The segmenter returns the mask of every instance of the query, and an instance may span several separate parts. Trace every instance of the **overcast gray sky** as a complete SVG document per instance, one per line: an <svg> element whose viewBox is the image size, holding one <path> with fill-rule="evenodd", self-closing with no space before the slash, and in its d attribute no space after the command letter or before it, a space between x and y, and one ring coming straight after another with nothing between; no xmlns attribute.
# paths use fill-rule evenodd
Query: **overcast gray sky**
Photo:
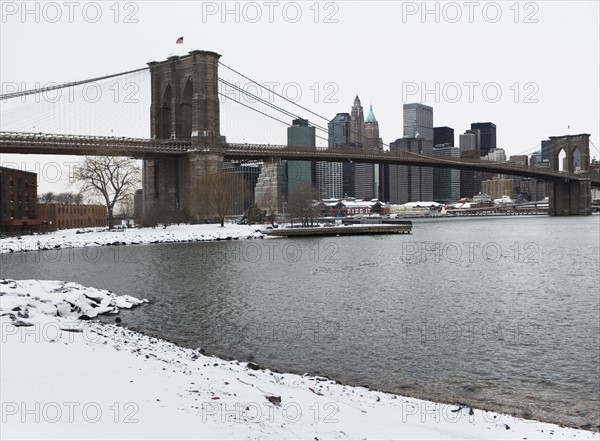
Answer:
<svg viewBox="0 0 600 441"><path fill-rule="evenodd" d="M385 144L402 137L402 103L423 102L434 107L434 126L453 126L456 138L477 121L493 121L497 127L498 146L506 149L507 155L531 152L545 137L572 133L590 133L593 144L599 147L599 5L598 1L506 2L375 2L371 1L301 2L28 2L3 1L0 40L2 93L52 82L64 83L142 67L148 62L195 49L216 51L222 55L221 61L330 120L338 112L349 112L356 93L360 96L366 115L372 103ZM140 74L123 83L103 85L103 94L117 96L118 109L98 103L63 106L59 111L12 102L2 103L2 130L63 131L70 121L74 132L102 131L104 135L149 136L147 75ZM285 127L230 103L223 104L222 132L231 141L286 143ZM2 155L3 165L23 164L42 173L39 192L65 189L65 176L55 180L47 164L73 162L78 158ZM222 68L220 75L243 86L247 82ZM313 120L313 116L296 108L299 114ZM592 156L600 157L599 151L592 147ZM174 44L183 35L185 45ZM129 92L135 103L125 102ZM249 103L246 97L230 94Z"/></svg>

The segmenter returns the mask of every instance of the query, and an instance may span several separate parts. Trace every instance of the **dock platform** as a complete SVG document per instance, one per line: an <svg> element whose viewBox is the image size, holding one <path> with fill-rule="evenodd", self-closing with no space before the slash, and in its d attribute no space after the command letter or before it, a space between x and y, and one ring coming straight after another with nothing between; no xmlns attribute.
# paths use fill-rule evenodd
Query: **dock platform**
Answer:
<svg viewBox="0 0 600 441"><path fill-rule="evenodd" d="M401 224L387 225L375 224L377 225L361 225L339 226L317 227L284 228L261 230L261 233L268 236L285 237L304 237L327 236L365 235L394 234L410 234L412 229L412 222L406 221Z"/></svg>

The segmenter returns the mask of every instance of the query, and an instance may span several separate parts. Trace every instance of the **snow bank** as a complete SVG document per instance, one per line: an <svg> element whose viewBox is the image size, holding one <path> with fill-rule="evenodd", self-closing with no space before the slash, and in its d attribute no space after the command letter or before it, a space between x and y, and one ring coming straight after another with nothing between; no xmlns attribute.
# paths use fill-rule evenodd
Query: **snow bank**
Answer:
<svg viewBox="0 0 600 441"><path fill-rule="evenodd" d="M324 378L275 373L253 364L222 360L203 355L201 350L187 349L116 326L75 319L94 301L96 309L127 307L143 302L134 298L63 282L9 280L0 284L2 355L1 359L2 439L166 439L525 439L598 439L598 434L481 411L462 405L445 405L339 384ZM16 326L17 319L30 322L30 326Z"/></svg>
<svg viewBox="0 0 600 441"><path fill-rule="evenodd" d="M197 242L202 241L248 239L264 237L260 232L261 226L253 225L253 226L230 224L226 224L224 228L214 224L205 224L201 225L186 225L151 228L140 228L111 231L103 229L78 229L62 230L42 235L32 235L6 238L0 239L0 253L30 251L45 250L63 248L88 247L115 245L131 245L155 243Z"/></svg>

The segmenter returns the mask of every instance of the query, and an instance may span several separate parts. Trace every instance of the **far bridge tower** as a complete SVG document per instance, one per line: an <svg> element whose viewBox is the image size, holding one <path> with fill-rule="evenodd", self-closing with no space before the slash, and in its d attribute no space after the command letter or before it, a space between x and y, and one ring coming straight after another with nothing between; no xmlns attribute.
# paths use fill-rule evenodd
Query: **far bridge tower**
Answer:
<svg viewBox="0 0 600 441"><path fill-rule="evenodd" d="M549 182L550 188L549 197L550 203L549 214L558 216L567 215L591 215L591 184L589 166L590 162L589 143L590 134L581 134L577 135L571 135L550 137L550 168L554 170L560 170L559 157L561 152L565 152L563 172L568 173L578 173L579 179L567 179Z"/></svg>

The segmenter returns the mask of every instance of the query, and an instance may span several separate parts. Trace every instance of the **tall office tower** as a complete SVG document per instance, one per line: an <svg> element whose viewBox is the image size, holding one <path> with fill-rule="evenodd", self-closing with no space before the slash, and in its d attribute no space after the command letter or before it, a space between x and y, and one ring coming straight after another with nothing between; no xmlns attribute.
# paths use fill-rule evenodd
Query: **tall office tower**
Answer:
<svg viewBox="0 0 600 441"><path fill-rule="evenodd" d="M489 150L496 148L496 125L490 122L481 122L477 123L471 123L471 130L480 130L480 156L484 156L488 154Z"/></svg>
<svg viewBox="0 0 600 441"><path fill-rule="evenodd" d="M390 164L378 164L379 180L379 188L377 197L380 201L385 202L390 202L390 181L389 177L390 171Z"/></svg>
<svg viewBox="0 0 600 441"><path fill-rule="evenodd" d="M433 169L430 167L420 167L396 165L389 164L389 202L393 204L402 204L407 202L426 201L432 201L433 197ZM427 155L431 155L433 150L433 141L420 138L402 138L395 141L390 144L390 152L402 151L422 154Z"/></svg>
<svg viewBox="0 0 600 441"><path fill-rule="evenodd" d="M361 198L370 197L373 192L373 168L372 164L359 164L347 162L343 166L344 196ZM352 148L364 149L366 147L365 130L365 124L363 108L357 94L352 107L351 114L349 141L347 147Z"/></svg>
<svg viewBox="0 0 600 441"><path fill-rule="evenodd" d="M344 195L344 179L343 172L344 168L342 162L331 162L319 161L316 165L316 182L322 199L331 198L342 198ZM328 124L328 148L338 148L347 147L349 143L350 122L351 118L349 113L338 113ZM353 174L351 182L353 187Z"/></svg>
<svg viewBox="0 0 600 441"><path fill-rule="evenodd" d="M551 147L552 145L550 140L549 139L547 140L542 140L541 143L541 159L542 161L547 160L549 161L551 156Z"/></svg>
<svg viewBox="0 0 600 441"><path fill-rule="evenodd" d="M442 127L434 127L434 146L447 144L449 146L454 147L454 129L446 126Z"/></svg>
<svg viewBox="0 0 600 441"><path fill-rule="evenodd" d="M541 150L540 150L533 152L530 156L529 164L533 167L538 166L536 165L542 161L541 157L542 158Z"/></svg>
<svg viewBox="0 0 600 441"><path fill-rule="evenodd" d="M459 136L459 143L460 157L464 159L480 159L480 132L477 130L468 130ZM460 198L471 198L481 191L481 186L482 176L481 172L469 170L462 170L460 174L461 187L460 194Z"/></svg>
<svg viewBox="0 0 600 441"><path fill-rule="evenodd" d="M377 198L379 194L379 169L378 165L370 164L359 164L354 165L355 179L354 196L358 198L369 199ZM379 135L379 128L377 119L376 119L371 105L366 121L363 121L362 149L370 151L381 151L383 147L383 143Z"/></svg>
<svg viewBox="0 0 600 441"><path fill-rule="evenodd" d="M476 150L477 157L481 157L480 144L481 146L480 137L480 131L476 129L474 130L466 130L464 134L459 135L459 145L461 154L465 151L469 151Z"/></svg>
<svg viewBox="0 0 600 441"><path fill-rule="evenodd" d="M371 151L383 151L383 142L379 134L379 127L378 122L374 114L373 110L373 106L371 104L370 110L365 122L365 142L364 149Z"/></svg>
<svg viewBox="0 0 600 441"><path fill-rule="evenodd" d="M417 103L403 104L403 112L404 138L422 138L433 143L434 139L433 122L433 109L432 107Z"/></svg>
<svg viewBox="0 0 600 441"><path fill-rule="evenodd" d="M364 147L365 122L364 117L363 108L360 101L358 94L355 98L351 111L350 126L348 140L355 145L359 147Z"/></svg>
<svg viewBox="0 0 600 441"><path fill-rule="evenodd" d="M433 200L442 203L449 203L457 201L460 197L460 181L461 171L459 170L447 168L433 168ZM449 146L433 147L433 155L443 157L457 159L460 157L460 151L459 147Z"/></svg>
<svg viewBox="0 0 600 441"><path fill-rule="evenodd" d="M293 160L287 162L288 194L288 198L292 198L297 190L303 188L311 187L316 184L315 161L303 161ZM314 148L316 144L315 126L309 126L308 120L304 119L295 119L287 130L287 145L297 147L309 147Z"/></svg>

